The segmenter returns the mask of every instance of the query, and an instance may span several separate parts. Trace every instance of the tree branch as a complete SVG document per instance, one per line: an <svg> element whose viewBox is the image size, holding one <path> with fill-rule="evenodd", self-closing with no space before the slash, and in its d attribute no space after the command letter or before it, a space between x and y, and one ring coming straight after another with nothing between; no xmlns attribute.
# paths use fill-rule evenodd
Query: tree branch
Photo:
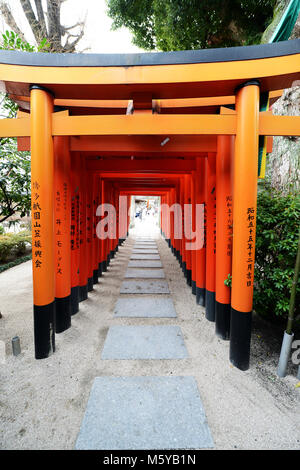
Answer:
<svg viewBox="0 0 300 470"><path fill-rule="evenodd" d="M41 43L40 42L43 38L43 36L39 22L36 17L31 5L30 0L20 0L21 5L24 13L30 26L35 38L37 44Z"/></svg>
<svg viewBox="0 0 300 470"><path fill-rule="evenodd" d="M6 2L2 0L0 4L0 10L3 16L6 23L22 40L22 41L26 42L25 36L24 35L17 25L12 14L9 6Z"/></svg>
<svg viewBox="0 0 300 470"><path fill-rule="evenodd" d="M35 0L35 4L37 12L38 18L43 37L46 38L48 37L46 22L41 0Z"/></svg>

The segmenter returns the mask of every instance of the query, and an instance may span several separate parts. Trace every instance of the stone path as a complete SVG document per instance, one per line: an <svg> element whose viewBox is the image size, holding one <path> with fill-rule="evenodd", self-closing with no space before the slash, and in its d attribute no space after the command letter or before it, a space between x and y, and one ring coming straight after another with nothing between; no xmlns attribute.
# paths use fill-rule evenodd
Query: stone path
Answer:
<svg viewBox="0 0 300 470"><path fill-rule="evenodd" d="M129 449L133 450L144 449L192 449L213 448L213 442L199 393L196 381L193 376L168 376L112 377L96 377L91 392L76 444L76 449L103 449L120 450ZM115 318L177 318L176 313L167 282L165 276L155 240L150 238L136 238L118 300L114 309ZM131 325L116 325L109 328L101 355L101 360L141 361L146 360L176 360L188 357L181 328L175 324L171 325Z"/></svg>

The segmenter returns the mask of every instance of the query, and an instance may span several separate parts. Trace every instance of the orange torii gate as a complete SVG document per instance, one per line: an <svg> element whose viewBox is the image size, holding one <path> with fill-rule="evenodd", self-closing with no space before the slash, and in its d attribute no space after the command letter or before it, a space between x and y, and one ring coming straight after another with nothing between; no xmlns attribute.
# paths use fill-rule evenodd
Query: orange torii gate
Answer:
<svg viewBox="0 0 300 470"><path fill-rule="evenodd" d="M18 137L19 150L31 150L32 168L32 229L35 355L37 359L46 358L55 348L55 332L59 334L71 326L71 317L79 310L79 301L84 301L128 233L129 217L118 207L119 198L125 197L127 206L132 194L160 195L162 203L172 210L161 214L161 230L181 266L198 304L206 307L206 319L216 322L216 335L230 340L230 360L238 368L246 370L249 366L255 249L256 201L258 166L258 136L300 135L300 116L274 116L269 112L260 112L260 94L268 92L271 104L286 89L300 80L300 39L265 45L208 50L119 55L85 54L41 54L0 51L0 78L3 88L20 108L17 119L1 119L0 124L0 137ZM116 207L116 219L125 218L109 238L99 239L96 234L99 221L104 219L104 214L96 209L107 202ZM223 284L229 273L233 275L231 289ZM199 208L205 213L200 224L196 216ZM197 249L188 250L188 243L195 240ZM175 207L180 207L182 216L179 220ZM178 237L179 226L184 229L182 237Z"/></svg>

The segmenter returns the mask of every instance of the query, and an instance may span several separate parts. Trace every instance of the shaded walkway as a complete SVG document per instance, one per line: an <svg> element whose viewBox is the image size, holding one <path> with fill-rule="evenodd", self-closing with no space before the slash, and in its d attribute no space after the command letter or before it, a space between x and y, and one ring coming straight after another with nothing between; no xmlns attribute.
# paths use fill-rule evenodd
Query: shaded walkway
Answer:
<svg viewBox="0 0 300 470"><path fill-rule="evenodd" d="M205 414L194 377L173 376L169 377L154 376L126 377L96 377L94 382L76 446L77 449L188 449L213 447L213 442L207 423ZM170 293L167 281L160 279L165 277L164 270L148 267L145 255L160 258L154 238L137 238L130 259L141 260L140 269L128 268L124 278L135 278L135 280L123 281L115 312L123 317L155 318L176 317L174 306L170 296L159 298L163 295ZM175 360L188 358L188 354L185 346L181 328L175 325L116 325L110 327L104 345L101 356L101 360Z"/></svg>

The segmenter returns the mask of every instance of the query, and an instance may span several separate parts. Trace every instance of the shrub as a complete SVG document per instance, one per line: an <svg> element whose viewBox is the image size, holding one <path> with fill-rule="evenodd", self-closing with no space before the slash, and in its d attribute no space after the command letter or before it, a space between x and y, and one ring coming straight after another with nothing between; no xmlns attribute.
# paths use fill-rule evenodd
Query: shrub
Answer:
<svg viewBox="0 0 300 470"><path fill-rule="evenodd" d="M19 258L18 258L15 260L8 263L4 264L0 266L0 273L4 272L6 270L18 265L31 259L32 259L32 255L30 254L27 255Z"/></svg>
<svg viewBox="0 0 300 470"><path fill-rule="evenodd" d="M254 297L254 308L258 314L268 317L286 319L289 309L289 302L298 244L300 213L300 196L296 194L281 195L273 190L271 191L267 184L264 189L258 194L257 219L256 251ZM296 303L297 307L296 316L300 313L299 307L300 291L300 286L298 282L297 293L297 299Z"/></svg>
<svg viewBox="0 0 300 470"><path fill-rule="evenodd" d="M0 262L4 262L10 257L18 257L25 254L26 250L26 243L31 243L31 233L27 231L23 231L16 234L8 233L4 235L0 235Z"/></svg>

